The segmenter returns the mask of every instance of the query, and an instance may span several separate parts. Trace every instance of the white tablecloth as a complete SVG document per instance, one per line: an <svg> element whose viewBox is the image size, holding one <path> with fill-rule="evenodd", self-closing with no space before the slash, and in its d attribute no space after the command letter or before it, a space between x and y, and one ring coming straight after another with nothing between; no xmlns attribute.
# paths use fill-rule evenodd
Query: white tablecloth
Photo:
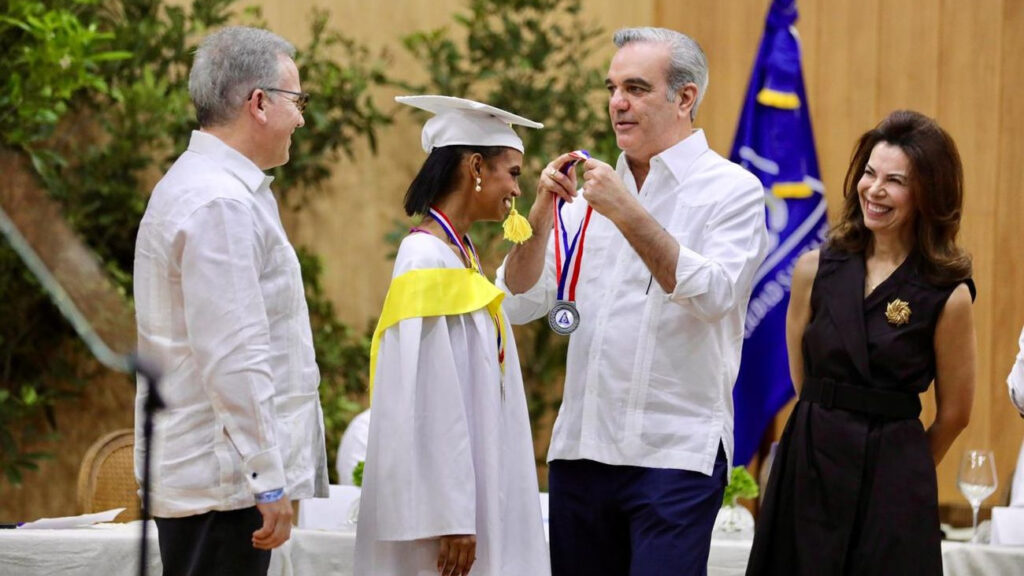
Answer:
<svg viewBox="0 0 1024 576"><path fill-rule="evenodd" d="M944 576L1024 576L1024 547L1007 547L971 544L958 542L944 541L942 545ZM744 576L752 542L748 539L742 540L729 540L713 539L708 566L708 576Z"/></svg>
<svg viewBox="0 0 1024 576"><path fill-rule="evenodd" d="M68 530L0 530L0 576L135 576L138 572L138 543L140 523ZM352 574L355 531L330 532L313 530L295 529L289 542L273 552L270 576L324 576ZM943 561L946 576L1007 575L1024 575L1024 547L1001 547L943 542ZM709 576L739 576L744 574L751 543L749 539L728 540L717 538L712 542L708 571ZM159 576L161 572L155 529L151 523L149 558L149 575Z"/></svg>
<svg viewBox="0 0 1024 576"><path fill-rule="evenodd" d="M0 530L0 576L136 576L139 570L139 544L141 533L141 522L127 524L111 525L65 530ZM352 575L355 531L334 532L294 529L290 540L272 553L269 576L328 575ZM150 522L148 538L148 573L152 576L160 576L162 569L159 555L155 524Z"/></svg>

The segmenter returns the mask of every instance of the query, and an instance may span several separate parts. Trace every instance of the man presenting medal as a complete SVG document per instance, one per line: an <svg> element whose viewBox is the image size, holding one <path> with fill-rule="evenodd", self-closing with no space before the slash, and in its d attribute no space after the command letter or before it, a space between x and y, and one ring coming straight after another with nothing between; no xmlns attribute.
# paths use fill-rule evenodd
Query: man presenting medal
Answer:
<svg viewBox="0 0 1024 576"><path fill-rule="evenodd" d="M498 274L497 285L508 293L503 305L513 324L548 316L554 328L573 315L563 400L553 432L549 454L550 532L553 575L600 574L618 575L705 574L713 523L721 503L733 446L732 390L739 368L745 314L755 273L767 250L762 184L752 175L710 150L703 132L692 125L708 82L706 58L698 45L687 36L667 29L640 28L619 30L613 38L618 49L608 71L609 112L622 153L615 168L594 158L585 160L582 191L570 166L580 153L560 155L543 172L529 217L536 236L512 250Z"/></svg>

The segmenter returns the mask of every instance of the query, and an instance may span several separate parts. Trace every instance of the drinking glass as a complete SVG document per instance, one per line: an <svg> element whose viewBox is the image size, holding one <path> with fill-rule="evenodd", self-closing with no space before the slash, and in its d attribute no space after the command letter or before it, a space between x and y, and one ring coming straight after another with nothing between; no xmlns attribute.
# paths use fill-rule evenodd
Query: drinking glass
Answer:
<svg viewBox="0 0 1024 576"><path fill-rule="evenodd" d="M986 450L967 450L963 455L958 474L958 488L971 505L973 514L972 529L972 542L977 542L978 513L982 502L996 491L998 484L993 452Z"/></svg>

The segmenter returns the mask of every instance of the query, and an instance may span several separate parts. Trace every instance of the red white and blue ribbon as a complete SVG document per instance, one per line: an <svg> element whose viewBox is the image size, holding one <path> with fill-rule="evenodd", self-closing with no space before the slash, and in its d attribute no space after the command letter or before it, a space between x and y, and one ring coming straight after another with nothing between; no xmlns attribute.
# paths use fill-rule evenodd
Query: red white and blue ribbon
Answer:
<svg viewBox="0 0 1024 576"><path fill-rule="evenodd" d="M457 246L465 260L470 263L472 269L482 273L476 257L476 250L467 234L461 238L457 235L454 227L446 215L437 208L432 207L428 210L430 215L444 231L448 237L451 243Z"/></svg>
<svg viewBox="0 0 1024 576"><path fill-rule="evenodd" d="M444 231L452 244L458 247L465 260L469 262L472 269L478 273L483 274L476 248L468 234L460 238L456 233L455 229L448 217L439 209L431 206L429 213L431 217ZM495 323L496 327L499 365L503 368L505 355L501 317L497 315L492 315L492 319Z"/></svg>
<svg viewBox="0 0 1024 576"><path fill-rule="evenodd" d="M575 301L575 290L578 280L582 263L584 239L593 209L588 205L583 221L577 229L570 242L560 210L566 201L560 198L553 205L554 217L555 250L556 270L558 275L557 300ZM570 153L571 159L558 169L566 175L580 162L590 158L590 154L585 150L578 150Z"/></svg>

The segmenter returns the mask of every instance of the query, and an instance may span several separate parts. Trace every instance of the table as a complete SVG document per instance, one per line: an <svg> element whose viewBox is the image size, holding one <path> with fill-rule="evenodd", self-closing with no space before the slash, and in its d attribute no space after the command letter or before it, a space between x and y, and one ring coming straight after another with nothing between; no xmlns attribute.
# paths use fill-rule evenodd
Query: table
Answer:
<svg viewBox="0 0 1024 576"><path fill-rule="evenodd" d="M1009 547L971 544L962 542L944 541L942 545L942 557L945 576L1001 576L1024 575L1024 547ZM751 539L735 540L724 540L715 538L712 543L708 567L708 576L744 576L752 543Z"/></svg>
<svg viewBox="0 0 1024 576"><path fill-rule="evenodd" d="M0 576L135 576L138 572L138 540L142 524L136 523L67 530L0 530ZM274 576L323 576L352 574L355 537L354 530L328 531L294 529L290 541L273 553L269 575ZM1024 574L1024 547L1001 547L951 542L943 542L943 567L947 576L1002 575ZM751 545L749 537L730 539L716 537L712 543L708 569L709 576L740 576L744 574ZM161 568L158 552L155 525L150 525L149 575L159 576Z"/></svg>
<svg viewBox="0 0 1024 576"><path fill-rule="evenodd" d="M136 576L139 570L139 539L141 535L141 522L124 524L111 524L94 527L63 530L0 530L0 576ZM325 531L294 529L290 540L272 553L268 576L335 575L352 575L355 538L355 530L329 532ZM160 576L162 569L158 548L155 523L151 522L148 531L148 575Z"/></svg>

